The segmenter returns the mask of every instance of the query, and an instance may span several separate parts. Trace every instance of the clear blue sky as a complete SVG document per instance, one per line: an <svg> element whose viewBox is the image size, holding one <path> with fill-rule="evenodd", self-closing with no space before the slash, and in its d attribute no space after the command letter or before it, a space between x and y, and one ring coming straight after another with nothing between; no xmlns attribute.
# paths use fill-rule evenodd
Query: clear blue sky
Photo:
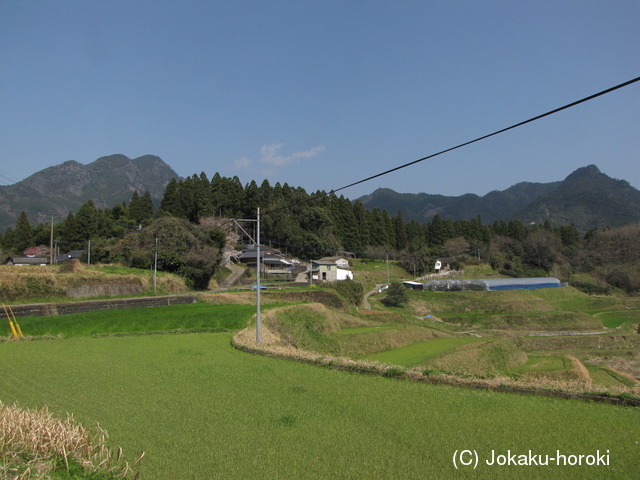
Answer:
<svg viewBox="0 0 640 480"><path fill-rule="evenodd" d="M147 154L158 155L184 177L195 174L238 176L243 184L266 179L303 187L309 192L334 189L491 132L640 76L640 4L639 0L438 1L374 0L273 1L57 0L1 0L0 5L0 185L23 179L42 169L73 159L85 165L103 156L120 152L132 158ZM342 192L352 199L386 186L400 192L422 192L456 195L501 190L521 181L560 181L577 168L594 163L605 173L640 188L640 82L572 109Z"/></svg>

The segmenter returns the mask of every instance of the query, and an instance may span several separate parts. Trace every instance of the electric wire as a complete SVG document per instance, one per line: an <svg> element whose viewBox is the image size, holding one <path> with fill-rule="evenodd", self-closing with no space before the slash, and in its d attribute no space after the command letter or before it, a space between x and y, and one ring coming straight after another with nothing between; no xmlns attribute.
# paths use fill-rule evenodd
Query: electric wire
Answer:
<svg viewBox="0 0 640 480"><path fill-rule="evenodd" d="M640 81L640 76L635 78L562 106L520 122L490 133L426 156L373 175L341 187L316 195L304 200L263 212L264 215L273 213L290 208L294 205L298 206L352 187L389 174L455 150L481 141L552 115L576 106L612 92Z"/></svg>

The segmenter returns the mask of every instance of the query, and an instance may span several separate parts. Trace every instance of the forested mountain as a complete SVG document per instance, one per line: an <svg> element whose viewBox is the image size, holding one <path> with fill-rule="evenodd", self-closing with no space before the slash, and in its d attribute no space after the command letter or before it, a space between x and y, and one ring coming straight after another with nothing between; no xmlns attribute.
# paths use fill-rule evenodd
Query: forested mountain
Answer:
<svg viewBox="0 0 640 480"><path fill-rule="evenodd" d="M572 173L556 188L541 195L513 216L527 222L534 222L541 223L549 220L553 225L563 225L572 224L582 231L594 228L615 227L640 223L640 191L631 186L627 181L613 179L604 174L593 164L579 169Z"/></svg>
<svg viewBox="0 0 640 480"><path fill-rule="evenodd" d="M99 158L87 166L72 160L40 171L17 183L9 186L0 186L0 231L4 231L7 227L14 226L20 213L24 211L31 222L47 222L52 215L65 216L70 212L76 212L82 204L91 199L97 208L106 208L131 199L132 193L137 190L142 195L145 191L149 192L156 206L163 197L165 188L169 181L179 177L175 171L157 156L147 155L133 159L118 154Z"/></svg>
<svg viewBox="0 0 640 480"><path fill-rule="evenodd" d="M358 199L369 209L379 208L387 211L391 214L396 214L399 210L407 220L415 220L423 223L432 220L435 215L454 220L467 220L481 216L483 221L492 222L496 220L508 220L513 217L537 198L556 189L561 182L543 183L521 182L503 191L493 191L482 197L474 194L466 194L458 197L420 193L416 194L404 193L398 193L390 189L381 188L371 194Z"/></svg>
<svg viewBox="0 0 640 480"><path fill-rule="evenodd" d="M541 183L521 182L503 191L493 191L482 197L471 194L455 197L422 193L418 194L401 194L389 189L379 189L372 194L359 199L369 210L376 207L387 211L392 215L400 211L406 220L416 220L423 223L429 221L436 215L454 220L468 220L480 216L484 222L505 221L516 218L527 224L549 222L555 226L574 224L581 231L599 227L617 227L640 222L640 192L625 181L613 179L604 174L594 164L577 170L561 182Z"/></svg>

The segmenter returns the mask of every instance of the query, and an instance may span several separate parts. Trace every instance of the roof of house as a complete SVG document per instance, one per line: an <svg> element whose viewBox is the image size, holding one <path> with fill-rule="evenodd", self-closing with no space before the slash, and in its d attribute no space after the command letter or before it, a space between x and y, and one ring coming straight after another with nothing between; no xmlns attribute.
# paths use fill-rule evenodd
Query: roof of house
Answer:
<svg viewBox="0 0 640 480"><path fill-rule="evenodd" d="M11 257L7 263L20 264L36 265L45 264L49 263L49 259L46 257L36 257L28 256L30 257L22 256L17 256L15 257Z"/></svg>
<svg viewBox="0 0 640 480"><path fill-rule="evenodd" d="M75 258L80 258L83 252L83 250L74 250L67 253L58 255L54 258L56 262L61 262Z"/></svg>
<svg viewBox="0 0 640 480"><path fill-rule="evenodd" d="M341 256L327 256L329 257L324 257L316 261L331 262L335 263L340 260L348 261L345 257Z"/></svg>

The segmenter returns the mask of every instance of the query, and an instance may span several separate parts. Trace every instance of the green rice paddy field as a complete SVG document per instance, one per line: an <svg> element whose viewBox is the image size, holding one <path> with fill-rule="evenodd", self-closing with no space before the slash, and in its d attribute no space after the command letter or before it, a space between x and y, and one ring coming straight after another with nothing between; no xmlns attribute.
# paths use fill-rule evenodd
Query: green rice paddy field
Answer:
<svg viewBox="0 0 640 480"><path fill-rule="evenodd" d="M87 427L99 422L108 432L115 445L122 445L126 456L133 460L141 449L147 452L141 466L141 479L210 479L214 478L305 479L545 478L637 478L640 466L640 409L580 401L509 394L423 384L345 372L244 353L230 346L231 333L193 333L99 338L82 337L0 344L0 401L33 407L45 404L61 415L70 412ZM558 449L563 456L607 454L608 465L558 466L489 466L484 462L493 455L536 454L555 456ZM456 450L476 450L480 461L475 471L471 466L456 470L452 462Z"/></svg>

